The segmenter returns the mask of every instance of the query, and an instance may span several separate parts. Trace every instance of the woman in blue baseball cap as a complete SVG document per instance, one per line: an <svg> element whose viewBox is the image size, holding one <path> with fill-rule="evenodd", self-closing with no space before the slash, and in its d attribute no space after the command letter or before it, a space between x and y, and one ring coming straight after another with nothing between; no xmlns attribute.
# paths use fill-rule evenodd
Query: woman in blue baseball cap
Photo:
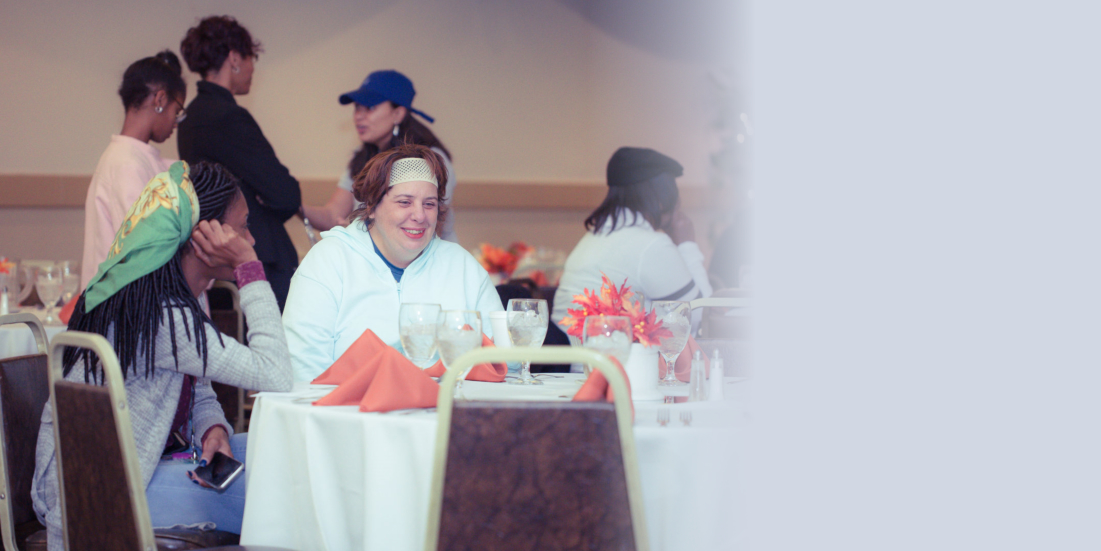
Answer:
<svg viewBox="0 0 1101 551"><path fill-rule="evenodd" d="M411 106L416 93L411 80L396 70L381 70L370 73L358 89L340 95L339 100L342 105L355 104L353 119L362 144L348 164L327 204L321 207L304 206L304 214L315 228L324 230L348 224L348 217L360 204L353 195L352 186L354 178L374 155L405 143L427 146L442 156L448 175L445 190L445 205L449 208L456 181L449 151L427 126L412 115L416 114L431 124L435 118ZM440 238L458 243L453 226L453 216L446 219L440 232Z"/></svg>

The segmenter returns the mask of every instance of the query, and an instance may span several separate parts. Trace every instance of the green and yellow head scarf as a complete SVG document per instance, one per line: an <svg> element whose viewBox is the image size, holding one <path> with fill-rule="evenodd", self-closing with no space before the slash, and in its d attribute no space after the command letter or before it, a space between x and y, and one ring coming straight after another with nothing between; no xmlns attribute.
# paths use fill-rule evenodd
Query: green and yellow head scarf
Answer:
<svg viewBox="0 0 1101 551"><path fill-rule="evenodd" d="M84 312L88 312L129 284L166 264L190 237L192 229L199 219L200 208L189 174L189 168L186 162L178 161L170 166L168 171L156 175L145 187L136 202L131 206L116 235L106 258L86 288Z"/></svg>

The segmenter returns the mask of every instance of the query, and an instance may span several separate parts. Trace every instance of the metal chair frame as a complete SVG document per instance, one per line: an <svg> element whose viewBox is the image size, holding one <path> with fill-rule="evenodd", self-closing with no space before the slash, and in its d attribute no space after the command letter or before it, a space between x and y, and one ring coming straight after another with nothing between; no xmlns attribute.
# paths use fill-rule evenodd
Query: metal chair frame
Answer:
<svg viewBox="0 0 1101 551"><path fill-rule="evenodd" d="M118 359L112 347L105 338L97 334L74 331L66 331L54 336L49 347L49 371L51 408L56 402L55 387L57 382L63 380L63 353L66 346L90 349L98 356L111 402L117 434L127 476L125 482L133 504L134 519L142 549L152 550L157 548L144 489L141 485L142 476L139 468L124 384ZM63 451L58 427L63 421L57 417L55 407L53 420L56 450L59 456L57 463L57 473L60 490L59 497L62 510L62 524L68 548L68 511L65 504Z"/></svg>
<svg viewBox="0 0 1101 551"><path fill-rule="evenodd" d="M625 377L607 356L580 347L560 346L546 346L539 348L480 348L460 356L441 378L437 404L438 423L425 546L425 551L434 551L438 548L443 499L443 489L448 450L455 387L460 374L473 365L490 362L527 361L542 363L587 363L605 376L615 396L614 403L635 542L637 551L648 551L649 547L636 450L633 434L633 410Z"/></svg>
<svg viewBox="0 0 1101 551"><path fill-rule="evenodd" d="M4 421L2 408L0 408L0 500L4 505L4 509L0 513L0 528L4 549L8 551L18 551L15 533L15 522L12 509L10 481L8 479L8 459L6 455L6 446L2 443ZM0 326L23 323L29 327L35 339L39 354L46 355L47 351L48 340L44 329L39 319L31 313L19 313L0 316Z"/></svg>

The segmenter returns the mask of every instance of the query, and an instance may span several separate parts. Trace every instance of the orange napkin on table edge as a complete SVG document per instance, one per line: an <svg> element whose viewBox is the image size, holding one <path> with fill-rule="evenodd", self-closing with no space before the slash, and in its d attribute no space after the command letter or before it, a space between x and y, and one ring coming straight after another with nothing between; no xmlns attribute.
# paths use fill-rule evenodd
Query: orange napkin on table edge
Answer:
<svg viewBox="0 0 1101 551"><path fill-rule="evenodd" d="M503 382L507 373L507 364L503 363L483 363L475 365L465 379L469 381L496 382ZM424 371L429 377L442 377L446 370L441 360ZM483 333L482 347L495 347L494 342Z"/></svg>
<svg viewBox="0 0 1101 551"><path fill-rule="evenodd" d="M400 409L435 407L439 387L424 371L414 365L399 352L386 344L368 328L341 356L332 366L314 380L312 384L338 384L339 386L326 396L314 402L315 406L359 405L360 411L371 412L390 411Z"/></svg>
<svg viewBox="0 0 1101 551"><path fill-rule="evenodd" d="M58 317L66 325L69 323L71 316L75 309L76 302L77 302L81 294L75 294L73 298L64 305L61 310Z"/></svg>
<svg viewBox="0 0 1101 551"><path fill-rule="evenodd" d="M675 363L674 372L677 379L683 382L690 382L691 364L691 360L696 350L702 350L693 337L689 337L685 348L678 357ZM659 353L659 379L666 377L667 365L663 357ZM705 371L705 375L710 377L710 362L709 358L706 354L702 354L704 362Z"/></svg>
<svg viewBox="0 0 1101 551"><path fill-rule="evenodd" d="M610 403L614 403L614 393L605 376L599 371L594 369L582 386L575 394L571 401L605 401ZM628 401L631 405L632 411L632 420L634 416L634 408L631 399L631 391L630 382L624 369L619 362L615 358L609 357L623 376L627 386L628 394Z"/></svg>

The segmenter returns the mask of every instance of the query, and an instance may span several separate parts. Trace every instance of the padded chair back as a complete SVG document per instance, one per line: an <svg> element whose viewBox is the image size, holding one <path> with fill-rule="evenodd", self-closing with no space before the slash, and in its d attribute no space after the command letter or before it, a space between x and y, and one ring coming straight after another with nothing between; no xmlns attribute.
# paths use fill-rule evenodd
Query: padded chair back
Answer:
<svg viewBox="0 0 1101 551"><path fill-rule="evenodd" d="M0 512L0 520L4 549L16 551L16 526L36 520L30 492L35 466L35 453L43 408L49 396L47 369L47 341L45 332L37 317L27 312L0 316L0 326L12 324L27 324L34 336L39 354L0 359L0 447L0 500L4 505L4 510Z"/></svg>
<svg viewBox="0 0 1101 551"><path fill-rule="evenodd" d="M156 548L134 443L125 391L117 358L110 344L100 335L66 330L53 338L49 353L50 401L53 411L63 524L68 551L99 550L148 551ZM62 354L67 346L91 349L99 359L105 386L68 381L62 377ZM83 369L79 364L73 369Z"/></svg>
<svg viewBox="0 0 1101 551"><path fill-rule="evenodd" d="M437 442L425 549L476 549L480 550L569 549L648 550L648 543L632 429L632 410L624 376L605 356L579 347L547 346L540 348L485 348L463 355L443 377L438 400ZM476 363L522 360L547 363L588 363L605 375L616 397L614 405L604 402L454 402L453 395L458 373Z"/></svg>
<svg viewBox="0 0 1101 551"><path fill-rule="evenodd" d="M223 333L230 335L241 343L245 345L245 328L243 311L240 306L239 289L232 283L220 280L215 282L212 288L207 292L207 296L212 320L217 328Z"/></svg>

